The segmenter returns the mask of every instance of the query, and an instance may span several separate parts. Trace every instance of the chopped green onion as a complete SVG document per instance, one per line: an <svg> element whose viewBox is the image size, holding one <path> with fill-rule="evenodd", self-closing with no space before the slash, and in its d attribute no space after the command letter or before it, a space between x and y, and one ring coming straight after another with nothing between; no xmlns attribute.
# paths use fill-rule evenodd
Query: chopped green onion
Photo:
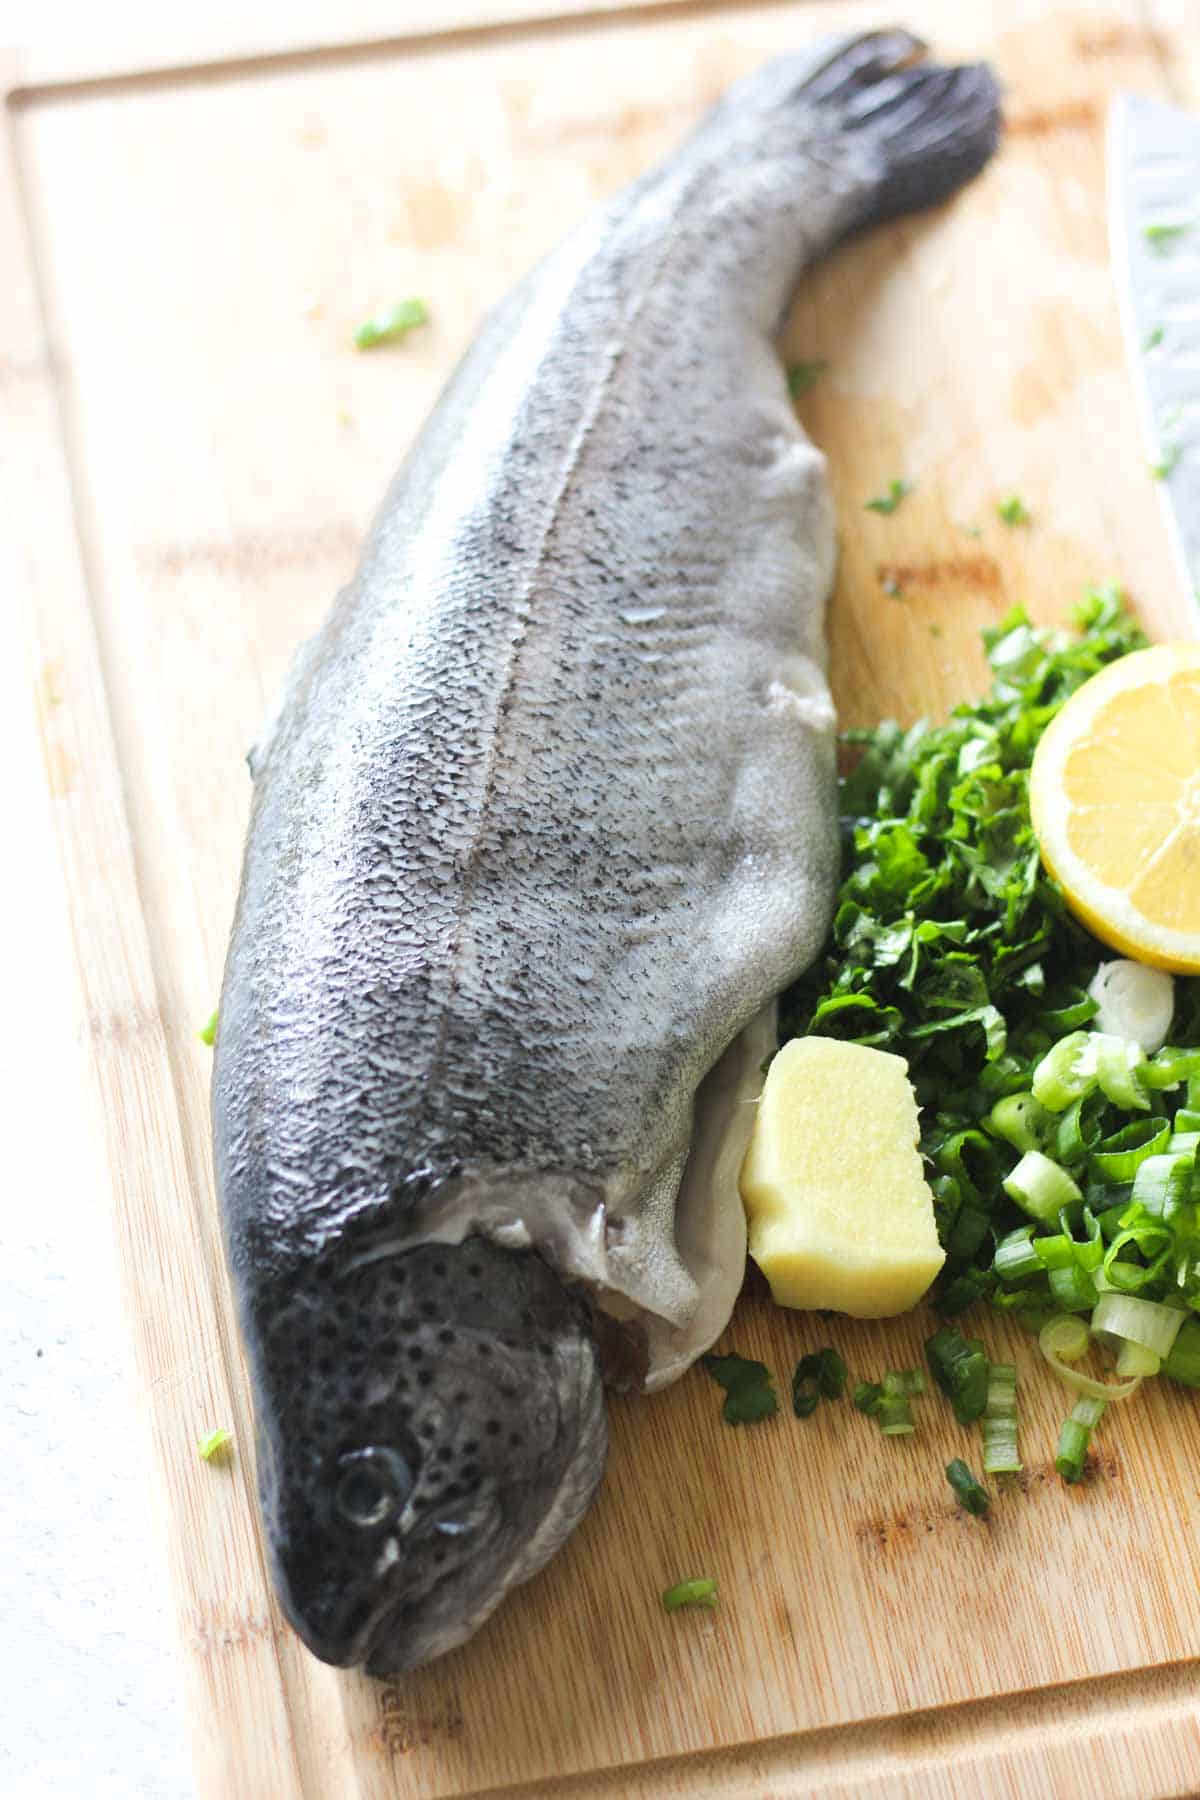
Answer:
<svg viewBox="0 0 1200 1800"><path fill-rule="evenodd" d="M704 1577L685 1580L665 1590L662 1595L662 1605L668 1613L684 1607L695 1606L715 1608L718 1602L716 1579Z"/></svg>
<svg viewBox="0 0 1200 1800"><path fill-rule="evenodd" d="M403 340L412 329L428 322L429 314L425 301L413 298L404 300L383 311L360 325L355 333L354 342L357 348L364 350L386 343Z"/></svg>
<svg viewBox="0 0 1200 1800"><path fill-rule="evenodd" d="M793 398L812 388L820 376L827 371L829 365L825 360L800 361L787 369L787 380L789 393Z"/></svg>
<svg viewBox="0 0 1200 1800"><path fill-rule="evenodd" d="M894 513L905 497L913 491L912 484L903 478L894 478L889 482L887 492L883 495L874 497L865 503L865 509L886 515Z"/></svg>
<svg viewBox="0 0 1200 1800"><path fill-rule="evenodd" d="M1110 1291L1100 1295L1091 1323L1093 1334L1129 1341L1148 1350L1160 1359L1167 1358L1186 1317L1182 1310L1119 1292Z"/></svg>
<svg viewBox="0 0 1200 1800"><path fill-rule="evenodd" d="M1048 1283L1052 1297L1061 1311L1071 1314L1090 1312L1097 1302L1097 1288L1089 1272L1073 1263L1070 1267L1050 1268L1048 1275Z"/></svg>
<svg viewBox="0 0 1200 1800"><path fill-rule="evenodd" d="M1052 1112L1062 1112L1075 1101L1080 1100L1095 1087L1094 1034L1076 1030L1058 1041L1035 1067L1032 1079L1033 1095L1043 1107Z"/></svg>
<svg viewBox="0 0 1200 1800"><path fill-rule="evenodd" d="M1048 1270L1073 1266L1075 1262L1075 1246L1073 1238L1067 1232L1052 1236L1038 1238L1032 1247L1041 1265Z"/></svg>
<svg viewBox="0 0 1200 1800"><path fill-rule="evenodd" d="M866 1415L875 1417L884 1436L910 1435L916 1429L909 1402L912 1396L925 1392L925 1382L920 1370L888 1370L880 1383L862 1382L855 1387L853 1401L855 1407Z"/></svg>
<svg viewBox="0 0 1200 1800"><path fill-rule="evenodd" d="M986 1474L1011 1473L1021 1470L1017 1441L1016 1371L1013 1364L993 1363L989 1366L987 1399L982 1421L983 1467Z"/></svg>
<svg viewBox="0 0 1200 1800"><path fill-rule="evenodd" d="M1079 1395L1105 1401L1127 1400L1140 1386L1140 1376L1115 1384L1105 1384L1067 1366L1068 1362L1078 1360L1086 1351L1089 1336L1087 1328L1080 1319L1056 1318L1046 1323L1039 1336L1039 1347L1044 1357L1067 1387Z"/></svg>
<svg viewBox="0 0 1200 1800"><path fill-rule="evenodd" d="M1200 1132L1200 1112L1189 1108L1181 1108L1175 1113L1174 1128L1177 1133L1187 1133Z"/></svg>
<svg viewBox="0 0 1200 1800"><path fill-rule="evenodd" d="M1118 1378L1141 1377L1154 1377L1161 1371L1161 1358L1140 1344L1129 1342L1121 1344L1115 1368Z"/></svg>
<svg viewBox="0 0 1200 1800"><path fill-rule="evenodd" d="M1093 1397L1079 1399L1061 1429L1056 1459L1056 1470L1067 1484L1077 1483L1081 1478L1092 1431L1104 1412L1104 1401Z"/></svg>
<svg viewBox="0 0 1200 1800"><path fill-rule="evenodd" d="M1170 1123L1156 1118L1138 1119L1103 1139L1089 1156L1088 1163L1091 1172L1106 1183L1132 1181L1140 1164L1166 1147L1171 1134Z"/></svg>
<svg viewBox="0 0 1200 1800"><path fill-rule="evenodd" d="M1014 494L1007 497L998 504L997 513L1000 520L1010 526L1026 525L1030 523L1032 515L1021 498Z"/></svg>
<svg viewBox="0 0 1200 1800"><path fill-rule="evenodd" d="M1195 1318L1186 1318L1169 1353L1163 1362L1161 1372L1171 1379L1191 1388L1200 1388L1200 1321Z"/></svg>
<svg viewBox="0 0 1200 1800"><path fill-rule="evenodd" d="M1025 1212L1039 1222L1046 1224L1055 1219L1062 1208L1082 1199L1082 1193L1069 1174L1041 1152L1034 1150L1026 1152L1009 1176L1003 1182L1004 1190Z"/></svg>
<svg viewBox="0 0 1200 1800"><path fill-rule="evenodd" d="M214 1010L210 1018L197 1034L201 1041L210 1047L214 1045L218 1022L218 1011Z"/></svg>
<svg viewBox="0 0 1200 1800"><path fill-rule="evenodd" d="M946 1326L927 1340L925 1350L931 1371L937 1384L950 1399L958 1422L966 1424L981 1416L986 1405L987 1393L988 1361L980 1340L965 1340L957 1328Z"/></svg>
<svg viewBox="0 0 1200 1800"><path fill-rule="evenodd" d="M752 1423L775 1415L779 1408L769 1372L763 1363L746 1359L733 1352L723 1355L706 1355L701 1360L705 1369L726 1393L721 1416L730 1425Z"/></svg>
<svg viewBox="0 0 1200 1800"><path fill-rule="evenodd" d="M1163 325L1159 324L1153 327L1147 332L1142 345L1143 352L1148 353L1159 347L1162 343L1165 335Z"/></svg>
<svg viewBox="0 0 1200 1800"><path fill-rule="evenodd" d="M990 1503L988 1492L974 1475L963 1460L956 1458L947 1465L945 1471L946 1477L958 1500L968 1513L980 1517L986 1514Z"/></svg>
<svg viewBox="0 0 1200 1800"><path fill-rule="evenodd" d="M1077 1361L1086 1354L1089 1342L1089 1328L1075 1316L1063 1317L1059 1316L1048 1322L1040 1337L1040 1347L1052 1364L1056 1358L1069 1362Z"/></svg>
<svg viewBox="0 0 1200 1800"><path fill-rule="evenodd" d="M924 1373L917 1369L912 1368L903 1370L889 1370L884 1376L882 1385L884 1394L901 1395L907 1397L923 1395L926 1391L927 1385Z"/></svg>
<svg viewBox="0 0 1200 1800"><path fill-rule="evenodd" d="M1129 1109L1148 1110L1150 1102L1144 1086L1138 1077L1147 1064L1147 1058L1140 1044L1105 1033L1093 1032L1096 1060L1096 1080L1101 1090L1113 1104Z"/></svg>
<svg viewBox="0 0 1200 1800"><path fill-rule="evenodd" d="M1155 1218L1169 1220L1177 1209L1190 1200L1195 1173L1195 1156L1190 1151L1149 1156L1139 1167L1133 1181L1131 1201L1134 1206L1139 1206Z"/></svg>
<svg viewBox="0 0 1200 1800"><path fill-rule="evenodd" d="M992 1284L992 1273L986 1269L972 1266L951 1279L940 1289L933 1302L936 1311L943 1317L953 1317L965 1311L990 1291Z"/></svg>
<svg viewBox="0 0 1200 1800"><path fill-rule="evenodd" d="M1041 1146L1046 1132L1053 1123L1052 1115L1036 1101L1032 1093L1018 1093L1005 1096L996 1103L987 1117L986 1123L989 1130L1007 1141L1018 1151L1025 1152L1037 1149Z"/></svg>
<svg viewBox="0 0 1200 1800"><path fill-rule="evenodd" d="M1032 1241L1032 1226L1026 1226L1009 1233L997 1243L993 1265L993 1271L1001 1281L1009 1283L1024 1280L1041 1272L1042 1259Z"/></svg>
<svg viewBox="0 0 1200 1800"><path fill-rule="evenodd" d="M1139 1077L1144 1085L1154 1090L1170 1090L1190 1081L1200 1072L1200 1049L1190 1048L1185 1049L1163 1045L1139 1072Z"/></svg>
<svg viewBox="0 0 1200 1800"><path fill-rule="evenodd" d="M1104 1104L1102 1097L1091 1094L1071 1103L1060 1115L1054 1142L1054 1148L1057 1160L1069 1168L1081 1162L1100 1144L1102 1134L1099 1113Z"/></svg>
<svg viewBox="0 0 1200 1800"><path fill-rule="evenodd" d="M228 1427L217 1427L205 1434L198 1442L198 1451L201 1458L207 1462L223 1459L233 1441L233 1433Z"/></svg>
<svg viewBox="0 0 1200 1800"><path fill-rule="evenodd" d="M1039 1024L1055 1038L1078 1028L1095 1018L1099 1010L1099 1003L1092 995L1077 987L1068 990L1076 997L1063 1006L1046 1010L1039 1014Z"/></svg>

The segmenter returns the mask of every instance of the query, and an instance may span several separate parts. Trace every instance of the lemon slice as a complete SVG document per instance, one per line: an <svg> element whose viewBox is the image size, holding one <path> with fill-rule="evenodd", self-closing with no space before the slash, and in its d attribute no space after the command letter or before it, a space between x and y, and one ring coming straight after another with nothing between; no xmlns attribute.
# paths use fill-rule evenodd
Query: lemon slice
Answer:
<svg viewBox="0 0 1200 1800"><path fill-rule="evenodd" d="M1061 885L1071 909L1099 939L1143 963L1183 973L1200 973L1200 644L1171 644L1133 652L1086 681L1051 723L1036 749L1029 782L1032 819L1045 866Z"/></svg>

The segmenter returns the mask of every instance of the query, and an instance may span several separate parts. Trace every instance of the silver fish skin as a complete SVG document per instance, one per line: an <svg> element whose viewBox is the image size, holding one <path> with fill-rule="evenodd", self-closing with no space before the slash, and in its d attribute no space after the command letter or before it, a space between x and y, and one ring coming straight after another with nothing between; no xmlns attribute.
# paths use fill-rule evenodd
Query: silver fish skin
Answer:
<svg viewBox="0 0 1200 1800"><path fill-rule="evenodd" d="M538 1569L580 1519L600 1480L606 1443L598 1342L611 1315L650 1366L682 1367L704 1287L675 1216L700 1083L732 1041L816 955L828 926L837 862L833 712L825 678L824 617L836 552L822 458L798 429L772 339L802 270L857 227L945 197L983 166L997 141L998 91L986 68L925 65L907 33L880 31L782 58L736 86L675 155L586 220L486 321L389 491L352 584L294 664L277 714L252 756L254 803L220 1009L212 1094L216 1167L228 1254L254 1386L262 1514L274 1576L286 1613L317 1656L383 1673L423 1662L467 1638L512 1586Z"/></svg>

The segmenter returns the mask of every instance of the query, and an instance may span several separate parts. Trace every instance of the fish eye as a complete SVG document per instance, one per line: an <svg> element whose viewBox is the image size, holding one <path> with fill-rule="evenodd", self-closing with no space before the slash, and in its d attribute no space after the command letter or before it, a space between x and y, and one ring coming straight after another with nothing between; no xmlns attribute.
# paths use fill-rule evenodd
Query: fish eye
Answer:
<svg viewBox="0 0 1200 1800"><path fill-rule="evenodd" d="M414 1485L413 1474L405 1458L396 1450L383 1447L369 1447L342 1455L337 1462L338 1477L333 1496L334 1509L342 1522L358 1530L374 1530L390 1522L405 1503Z"/></svg>

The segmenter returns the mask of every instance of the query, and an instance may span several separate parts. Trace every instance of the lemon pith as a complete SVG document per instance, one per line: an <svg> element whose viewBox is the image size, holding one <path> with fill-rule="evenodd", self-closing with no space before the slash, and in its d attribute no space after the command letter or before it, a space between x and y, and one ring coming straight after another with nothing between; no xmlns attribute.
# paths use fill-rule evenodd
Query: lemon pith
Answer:
<svg viewBox="0 0 1200 1800"><path fill-rule="evenodd" d="M1183 973L1200 973L1200 644L1170 644L1132 653L1090 678L1064 706L1037 746L1030 777L1030 809L1044 864L1061 885L1071 910L1103 941L1142 962Z"/></svg>

